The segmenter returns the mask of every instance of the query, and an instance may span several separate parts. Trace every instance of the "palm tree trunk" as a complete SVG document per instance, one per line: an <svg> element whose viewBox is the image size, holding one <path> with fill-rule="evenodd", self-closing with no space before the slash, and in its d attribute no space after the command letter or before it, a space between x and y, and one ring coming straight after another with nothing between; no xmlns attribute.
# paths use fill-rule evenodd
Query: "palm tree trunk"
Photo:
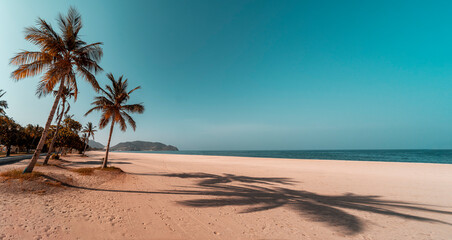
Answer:
<svg viewBox="0 0 452 240"><path fill-rule="evenodd" d="M86 140L85 145L83 152L82 156L83 155L85 155L85 154L89 140L90 134L89 132Z"/></svg>
<svg viewBox="0 0 452 240"><path fill-rule="evenodd" d="M6 157L9 157L11 153L11 145L8 144L7 148Z"/></svg>
<svg viewBox="0 0 452 240"><path fill-rule="evenodd" d="M107 145L106 154L106 155L103 162L102 168L106 168L107 166L108 157L110 145L112 134L114 127L114 119L112 119L112 121L109 137Z"/></svg>
<svg viewBox="0 0 452 240"><path fill-rule="evenodd" d="M51 110L48 118L43 132L37 147L30 162L26 168L24 169L23 173L31 173L37 161L38 160L47 137L48 131L53 120L54 115L63 91L64 86L64 82L62 81L61 80L57 96L55 98L54 103Z"/></svg>
<svg viewBox="0 0 452 240"><path fill-rule="evenodd" d="M63 104L62 109L59 116L57 126L52 140L47 154L45 159L43 165L47 165L50 157L52 153L54 150L54 145L56 141L58 134L58 133L65 108L65 102L63 99Z"/></svg>

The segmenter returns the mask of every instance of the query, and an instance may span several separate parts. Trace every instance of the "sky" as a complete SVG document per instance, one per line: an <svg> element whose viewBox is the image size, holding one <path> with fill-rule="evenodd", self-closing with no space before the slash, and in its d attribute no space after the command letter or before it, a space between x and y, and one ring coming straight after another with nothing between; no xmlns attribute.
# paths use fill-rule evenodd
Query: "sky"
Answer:
<svg viewBox="0 0 452 240"><path fill-rule="evenodd" d="M81 14L84 26L81 32L82 39L89 43L103 41L104 56L100 64L105 71L96 75L101 87L107 83L106 73L111 72L116 76L124 75L129 80L129 87L142 86L130 99L130 103L144 103L145 113L133 115L138 125L135 133L130 127L123 133L117 127L113 133L112 144L133 140L158 141L176 146L182 150L268 150L339 149L452 149L452 25L451 2L423 1L232 1L207 0L179 1L173 0L151 1L49 1L0 1L0 88L7 92L3 98L8 101L7 115L23 125L30 123L44 125L53 103L52 97L38 99L34 93L40 77L28 78L15 82L9 77L14 68L9 63L10 58L22 49L38 50L24 39L24 28L35 24L36 19L40 17L56 25L55 19L59 13L65 14L70 6L76 7ZM83 117L97 93L82 79L78 79L80 92L77 102L71 102L71 114L83 124L91 121L98 125L100 112ZM95 140L106 145L109 128L97 132Z"/></svg>

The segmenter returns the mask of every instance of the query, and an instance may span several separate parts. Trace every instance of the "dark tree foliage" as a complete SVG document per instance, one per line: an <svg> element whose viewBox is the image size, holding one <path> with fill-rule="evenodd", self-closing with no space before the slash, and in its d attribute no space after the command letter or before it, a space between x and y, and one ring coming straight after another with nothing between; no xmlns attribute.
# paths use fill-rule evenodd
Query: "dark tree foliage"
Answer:
<svg viewBox="0 0 452 240"><path fill-rule="evenodd" d="M70 117L68 117L64 120L63 124L64 128L68 128L71 131L76 134L78 134L82 128L82 126L79 122L75 120Z"/></svg>
<svg viewBox="0 0 452 240"><path fill-rule="evenodd" d="M44 129L41 126L37 125L28 124L24 129L25 137L26 141L25 142L26 152L29 153L30 149L33 149L37 147L38 141Z"/></svg>
<svg viewBox="0 0 452 240"><path fill-rule="evenodd" d="M25 145L26 140L25 135L24 129L12 119L5 116L0 116L0 140L1 144L6 146L7 150L6 156L10 156L12 146L20 146Z"/></svg>

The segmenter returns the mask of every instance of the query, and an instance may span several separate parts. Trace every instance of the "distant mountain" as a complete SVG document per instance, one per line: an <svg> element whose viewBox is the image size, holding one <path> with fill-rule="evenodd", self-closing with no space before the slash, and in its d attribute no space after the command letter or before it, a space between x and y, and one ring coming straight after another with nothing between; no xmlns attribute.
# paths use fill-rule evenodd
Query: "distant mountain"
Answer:
<svg viewBox="0 0 452 240"><path fill-rule="evenodd" d="M104 149L105 147L104 145L100 143L93 140L89 140L88 145L91 149Z"/></svg>
<svg viewBox="0 0 452 240"><path fill-rule="evenodd" d="M158 142L132 141L134 142L123 142L116 145L110 148L113 151L178 151L178 148L174 146L168 145Z"/></svg>

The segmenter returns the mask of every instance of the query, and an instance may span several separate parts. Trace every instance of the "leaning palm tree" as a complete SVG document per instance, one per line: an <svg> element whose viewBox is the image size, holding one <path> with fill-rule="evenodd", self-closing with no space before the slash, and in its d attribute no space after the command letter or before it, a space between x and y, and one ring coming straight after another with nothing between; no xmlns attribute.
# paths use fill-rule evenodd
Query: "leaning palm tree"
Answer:
<svg viewBox="0 0 452 240"><path fill-rule="evenodd" d="M68 87L64 87L63 92L61 95L61 111L57 111L57 124L56 129L54 134L45 159L43 163L43 165L47 165L51 155L54 150L54 145L56 141L61 124L61 120L65 114L66 116L70 109L70 105L68 101L67 100L73 96L75 95L75 93L72 89ZM40 91L41 87L38 87L37 93L38 97L40 97L46 94L45 91ZM55 96L59 93L57 91L53 91L53 92Z"/></svg>
<svg viewBox="0 0 452 240"><path fill-rule="evenodd" d="M6 100L0 100L0 115L6 115L5 109L9 108L8 107L8 105L6 101ZM0 89L0 98L3 97L3 96L6 92L2 89Z"/></svg>
<svg viewBox="0 0 452 240"><path fill-rule="evenodd" d="M102 168L107 167L108 157L111 139L115 123L119 124L121 130L124 131L127 129L126 120L135 132L136 124L132 117L127 113L143 113L145 107L141 104L126 104L130 97L131 93L140 88L139 86L127 92L128 83L127 79L123 80L123 76L120 76L116 81L112 73L108 73L106 77L111 81L111 85L106 85L106 90L101 89L101 96L97 96L91 105L95 105L84 115L86 116L95 110L103 112L99 124L99 129L103 129L111 122L110 132L106 150L106 154L103 163Z"/></svg>
<svg viewBox="0 0 452 240"><path fill-rule="evenodd" d="M98 64L103 54L100 42L88 44L80 39L79 33L82 27L81 17L75 8L70 7L67 16L60 15L57 19L60 30L60 34L56 32L51 25L41 18L38 18L36 27L29 27L25 29L25 39L39 47L40 51L23 51L18 53L11 59L10 64L18 66L16 70L12 72L12 78L17 81L27 77L32 77L44 72L40 81L48 92L53 91L56 86L58 86L58 93L56 96L39 143L28 166L25 168L24 173L32 172L41 152L47 137L48 132L65 85L74 87L75 99L78 91L77 87L76 74L82 77L89 82L97 92L100 88L94 74L103 69Z"/></svg>
<svg viewBox="0 0 452 240"><path fill-rule="evenodd" d="M82 155L85 155L86 149L88 145L89 141L89 139L92 135L92 139L94 140L94 133L97 132L96 128L97 127L93 125L92 122L88 122L82 131L87 134L87 138L85 140L87 141L84 141L85 145L84 150Z"/></svg>

